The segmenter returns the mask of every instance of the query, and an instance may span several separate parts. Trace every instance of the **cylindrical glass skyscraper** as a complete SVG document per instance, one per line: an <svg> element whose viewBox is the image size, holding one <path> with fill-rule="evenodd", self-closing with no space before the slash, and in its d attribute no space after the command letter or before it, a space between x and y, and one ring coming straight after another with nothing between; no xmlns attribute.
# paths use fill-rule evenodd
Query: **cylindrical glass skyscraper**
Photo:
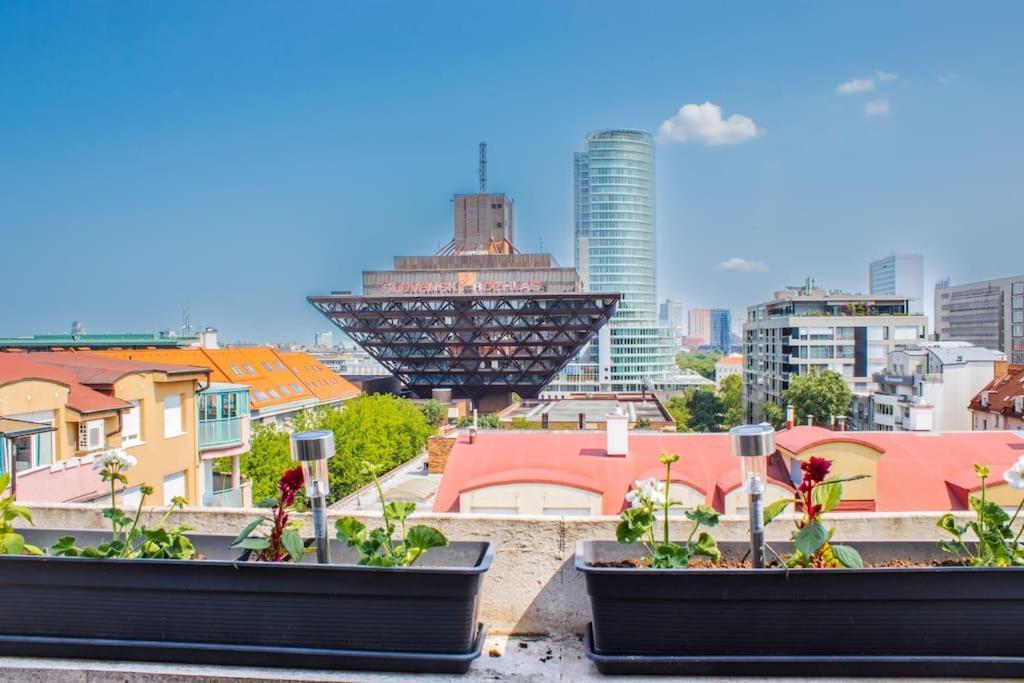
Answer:
<svg viewBox="0 0 1024 683"><path fill-rule="evenodd" d="M586 150L574 156L574 192L577 268L589 291L615 291L623 296L609 327L610 334L602 334L590 359L599 363L600 383L612 391L635 391L643 388L645 382L662 380L675 373L672 332L658 321L656 282L656 262L654 148L652 136L645 131L625 129L595 131L586 136Z"/></svg>

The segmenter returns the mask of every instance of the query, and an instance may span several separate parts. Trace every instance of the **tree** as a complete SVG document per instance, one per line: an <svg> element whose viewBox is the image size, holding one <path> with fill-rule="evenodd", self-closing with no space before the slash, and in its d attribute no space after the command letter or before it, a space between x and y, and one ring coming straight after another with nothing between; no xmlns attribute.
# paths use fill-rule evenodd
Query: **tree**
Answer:
<svg viewBox="0 0 1024 683"><path fill-rule="evenodd" d="M699 389L690 393L688 403L691 414L690 427L692 431L701 432L721 432L723 416L723 402L711 389Z"/></svg>
<svg viewBox="0 0 1024 683"><path fill-rule="evenodd" d="M723 406L722 428L727 429L744 423L744 415L742 395L742 377L738 374L728 376L722 380L720 396Z"/></svg>
<svg viewBox="0 0 1024 683"><path fill-rule="evenodd" d="M676 363L680 370L691 370L709 379L715 379L715 365L718 360L722 358L722 353L714 351L709 352L699 352L681 353L676 356Z"/></svg>
<svg viewBox="0 0 1024 683"><path fill-rule="evenodd" d="M448 409L444 404L437 400L431 399L418 407L428 422L431 426L438 427L447 421L448 413Z"/></svg>
<svg viewBox="0 0 1024 683"><path fill-rule="evenodd" d="M688 399L686 395L672 396L665 406L676 425L676 432L686 432L691 431L689 426L691 418L691 415L688 403Z"/></svg>
<svg viewBox="0 0 1024 683"><path fill-rule="evenodd" d="M651 421L645 417L641 417L636 420L634 427L636 429L651 429Z"/></svg>
<svg viewBox="0 0 1024 683"><path fill-rule="evenodd" d="M277 495L277 485L282 473L294 465L291 458L288 433L277 429L274 425L258 423L253 426L250 442L250 450L241 456L240 461L241 473L252 483L252 500L257 503ZM230 472L230 461L227 466Z"/></svg>
<svg viewBox="0 0 1024 683"><path fill-rule="evenodd" d="M797 376L790 381L789 388L782 394L783 402L794 406L797 423L805 423L807 415L814 415L814 423L820 426L829 426L831 416L847 416L853 399L853 394L843 377L838 373L828 370Z"/></svg>
<svg viewBox="0 0 1024 683"><path fill-rule="evenodd" d="M770 423L774 429L779 430L783 429L786 423L784 410L780 406L773 402L768 401L761 404L761 411L764 421Z"/></svg>
<svg viewBox="0 0 1024 683"><path fill-rule="evenodd" d="M479 429L502 429L501 421L497 413L488 413L486 414L478 415L477 424ZM473 420L471 414L458 419L455 425L460 428L467 428L472 426Z"/></svg>

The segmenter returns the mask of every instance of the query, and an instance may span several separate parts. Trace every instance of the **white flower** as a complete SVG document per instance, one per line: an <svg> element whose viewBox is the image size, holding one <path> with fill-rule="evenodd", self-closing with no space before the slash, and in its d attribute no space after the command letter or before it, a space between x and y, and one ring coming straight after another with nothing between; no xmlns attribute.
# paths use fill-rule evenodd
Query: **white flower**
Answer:
<svg viewBox="0 0 1024 683"><path fill-rule="evenodd" d="M137 465L137 459L123 450L114 448L107 451L97 457L93 465L93 469L101 469L105 467L110 463L119 463L121 471Z"/></svg>
<svg viewBox="0 0 1024 683"><path fill-rule="evenodd" d="M1011 489L1024 489L1024 456L1022 456L1011 468L1004 472L1003 477Z"/></svg>
<svg viewBox="0 0 1024 683"><path fill-rule="evenodd" d="M665 483L654 478L650 478L645 480L637 480L634 484L634 489L627 493L626 500L633 508L651 506L658 508L664 506L666 498Z"/></svg>

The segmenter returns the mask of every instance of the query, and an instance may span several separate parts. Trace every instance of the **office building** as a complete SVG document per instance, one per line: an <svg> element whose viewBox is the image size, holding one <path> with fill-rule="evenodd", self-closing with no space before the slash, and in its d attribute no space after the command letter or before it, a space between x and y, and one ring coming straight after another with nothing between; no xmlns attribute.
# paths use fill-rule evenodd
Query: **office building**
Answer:
<svg viewBox="0 0 1024 683"><path fill-rule="evenodd" d="M481 410L499 410L510 404L513 392L523 398L534 398L598 332L612 315L620 298L617 292L586 291L576 268L560 266L550 254L521 252L514 247L512 201L505 195L486 192L485 151L481 148L480 194L456 196L454 238L434 256L396 256L393 271L364 271L362 295L336 294L309 297L308 301L420 398L430 398L436 389L452 389L455 398L471 398ZM654 315L653 292L650 309Z"/></svg>
<svg viewBox="0 0 1024 683"><path fill-rule="evenodd" d="M914 314L924 314L924 273L923 256L918 254L906 255L895 255L895 254L872 261L869 266L869 293L881 295L898 295L906 297L910 300L910 312Z"/></svg>
<svg viewBox="0 0 1024 683"><path fill-rule="evenodd" d="M1019 276L989 280L949 287L948 280L936 286L934 293L934 327L937 338L944 341L967 341L977 346L1005 352L1012 364L1024 364L1024 274Z"/></svg>
<svg viewBox="0 0 1024 683"><path fill-rule="evenodd" d="M614 129L592 132L586 136L586 149L574 156L574 201L576 266L587 290L593 292L617 292L621 297L618 308L608 327L586 355L586 360L596 364L597 379L603 391L634 391L666 379L675 373L673 330L659 321L656 293L655 161L653 140L649 133L637 130Z"/></svg>
<svg viewBox="0 0 1024 683"><path fill-rule="evenodd" d="M820 370L832 370L842 375L854 393L866 393L873 389L873 374L884 371L890 351L925 341L926 319L923 315L909 315L909 298L896 295L865 295L828 292L815 286L810 278L804 285L776 292L770 301L749 307L743 328L744 346L744 405L748 421L759 421L764 417L760 406L767 401L783 406L782 396L792 377Z"/></svg>
<svg viewBox="0 0 1024 683"><path fill-rule="evenodd" d="M711 343L711 309L707 308L691 308L688 313L688 337L692 340L699 340L698 346L707 345Z"/></svg>
<svg viewBox="0 0 1024 683"><path fill-rule="evenodd" d="M1017 430L1024 433L1024 365L1012 365L1005 363L997 364L996 376L972 398L969 405L972 415L972 427L974 431Z"/></svg>
<svg viewBox="0 0 1024 683"><path fill-rule="evenodd" d="M856 397L851 427L860 431L962 431L972 429L972 416L968 405L973 397L990 382L1001 367L1005 367L1005 354L972 345L967 342L926 342L891 351L885 370L873 375L876 388L873 393Z"/></svg>
<svg viewBox="0 0 1024 683"><path fill-rule="evenodd" d="M727 309L712 309L710 313L710 325L711 331L709 345L721 352L726 354L730 353L732 345L732 319L731 312Z"/></svg>
<svg viewBox="0 0 1024 683"><path fill-rule="evenodd" d="M314 347L323 349L334 347L334 342L333 331L322 331L315 334Z"/></svg>
<svg viewBox="0 0 1024 683"><path fill-rule="evenodd" d="M686 334L685 323L685 312L682 302L669 299L667 299L659 305L659 320L665 325L671 328L677 345Z"/></svg>

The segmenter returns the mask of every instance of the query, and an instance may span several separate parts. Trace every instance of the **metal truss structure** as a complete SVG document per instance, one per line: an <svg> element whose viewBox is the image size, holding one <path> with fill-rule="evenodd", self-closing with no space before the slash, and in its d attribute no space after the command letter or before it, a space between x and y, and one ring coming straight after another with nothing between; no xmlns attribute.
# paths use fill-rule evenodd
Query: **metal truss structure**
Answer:
<svg viewBox="0 0 1024 683"><path fill-rule="evenodd" d="M477 400L488 394L515 392L526 398L535 397L591 339L615 311L620 295L616 293L515 294L422 296L397 296L393 297L336 295L307 297L309 302L417 395L427 399L435 388L452 388L454 394Z"/></svg>

